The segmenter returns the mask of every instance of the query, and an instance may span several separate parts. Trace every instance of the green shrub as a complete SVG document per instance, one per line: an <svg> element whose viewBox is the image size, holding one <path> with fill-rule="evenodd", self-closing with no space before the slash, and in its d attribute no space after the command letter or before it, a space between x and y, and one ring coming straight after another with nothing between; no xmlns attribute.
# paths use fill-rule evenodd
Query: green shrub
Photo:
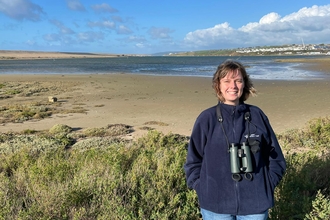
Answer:
<svg viewBox="0 0 330 220"><path fill-rule="evenodd" d="M321 193L320 189L317 193L316 197L312 202L312 211L308 214L306 215L306 219L311 220L329 219L330 217L330 197L327 197Z"/></svg>
<svg viewBox="0 0 330 220"><path fill-rule="evenodd" d="M4 155L1 156L12 154L15 154L19 152L23 149L26 149L32 152L36 152L43 151L51 149L55 149L66 145L60 141L62 140L49 136L43 135L28 135L6 134L2 134L0 137L1 142L0 143L0 153Z"/></svg>
<svg viewBox="0 0 330 220"><path fill-rule="evenodd" d="M330 118L328 117L326 118L320 118L312 120L310 122L309 126L311 138L318 140L318 144L328 147L330 149L329 143L330 141Z"/></svg>
<svg viewBox="0 0 330 220"><path fill-rule="evenodd" d="M6 93L6 94L11 95L15 95L21 93L21 91L16 89L9 89L11 90L7 90Z"/></svg>
<svg viewBox="0 0 330 220"><path fill-rule="evenodd" d="M304 128L300 129L296 129L290 130L282 134L279 134L278 137L280 143L283 149L292 152L300 151L301 150L305 151L312 150L325 150L330 151L330 117L322 118L313 119L308 122Z"/></svg>
<svg viewBox="0 0 330 220"><path fill-rule="evenodd" d="M297 129L291 130L277 136L282 147L287 154L285 155L287 163L287 170L283 179L275 191L276 202L275 205L271 210L271 219L304 219L307 214L315 212L314 201L321 201L318 194L320 190L323 192L325 197L330 197L330 150L329 145L330 129L330 122L329 118L320 118L309 121L305 127L299 130ZM327 218L318 218L322 220Z"/></svg>
<svg viewBox="0 0 330 220"><path fill-rule="evenodd" d="M113 136L113 137L116 136L125 135L132 132L133 130L131 126L123 124L110 124L105 127L99 128L88 128L83 131L83 134L87 137L94 137Z"/></svg>
<svg viewBox="0 0 330 220"><path fill-rule="evenodd" d="M25 134L28 135L38 133L38 131L37 130L25 129L27 130L23 130L21 133L21 134Z"/></svg>
<svg viewBox="0 0 330 220"><path fill-rule="evenodd" d="M271 219L304 219L305 214L310 212L312 209L312 203L319 190L323 190L328 195L330 195L330 190L328 187L330 184L330 155L323 155L323 157L318 156L316 152L306 152L298 154L287 155L286 159L287 163L287 169L286 174L277 188L275 193L276 201L275 207L271 211Z"/></svg>
<svg viewBox="0 0 330 220"><path fill-rule="evenodd" d="M71 132L72 130L73 129L69 126L62 124L57 124L55 125L51 128L49 129L49 133L54 134L59 134L63 133L66 134Z"/></svg>
<svg viewBox="0 0 330 220"><path fill-rule="evenodd" d="M127 188L131 189L128 195L129 200L126 201L125 209L130 211L129 219L198 219L197 202L195 192L191 191L187 191L183 169L183 165L185 161L187 143L185 137L173 134L164 136L157 132L151 130L146 137L139 140L136 146L140 153L133 162L131 172L128 173L125 182Z"/></svg>
<svg viewBox="0 0 330 220"><path fill-rule="evenodd" d="M179 135L170 134L166 135L154 131L135 142L119 141L110 137L99 139L99 145L95 140L96 136L86 145L88 139L84 140L85 144L76 143L67 151L58 144L41 151L34 151L28 142L19 142L21 147L17 147L14 153L0 155L0 181L1 185L0 192L0 218L7 219L199 219L197 199L194 191L187 190L183 169L183 164L185 159L187 139ZM17 136L2 138L9 147L7 140L13 141ZM31 140L45 138L42 134L37 137L30 136ZM46 136L49 140L55 140L50 137ZM102 143L102 139L108 139Z"/></svg>
<svg viewBox="0 0 330 220"><path fill-rule="evenodd" d="M200 219L198 202L196 192L187 189L183 167L187 153L186 151L188 138L177 134L169 134L165 135L156 131L150 131L140 139L133 141L121 139L121 134L127 134L131 127L122 125L104 127L105 133L92 132L89 137L83 132L74 131L67 125L56 125L47 132L25 132L25 134L6 133L0 133L0 219L145 219ZM270 212L270 219L325 219L329 216L330 178L330 158L329 147L322 138L327 139L329 121L323 119L313 121L304 130L292 130L279 136L279 140L284 150L287 163L287 171L280 184L275 190L275 205Z"/></svg>
<svg viewBox="0 0 330 220"><path fill-rule="evenodd" d="M101 137L106 135L106 129L104 128L88 128L84 130L83 133L86 137Z"/></svg>

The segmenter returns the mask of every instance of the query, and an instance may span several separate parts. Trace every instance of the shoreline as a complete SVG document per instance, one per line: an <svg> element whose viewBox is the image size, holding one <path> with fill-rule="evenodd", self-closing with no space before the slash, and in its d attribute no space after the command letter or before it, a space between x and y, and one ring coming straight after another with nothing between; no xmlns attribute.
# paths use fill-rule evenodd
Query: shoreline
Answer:
<svg viewBox="0 0 330 220"><path fill-rule="evenodd" d="M34 130L46 130L57 124L65 124L73 128L79 129L104 127L110 124L125 124L133 127L135 131L131 134L132 138L138 137L146 133L145 126L165 133L174 133L189 136L197 116L205 109L217 104L217 99L212 88L212 77L139 75L126 73L108 74L63 74L59 75L35 74L28 75L22 74L5 74L1 75L2 84L11 83L15 86L21 86L31 90L31 84L36 85L35 91L45 91L27 96L17 94L7 99L0 98L0 107L10 104L22 104L32 102L43 102L48 100L48 96L56 96L62 108L73 108L80 106L88 111L86 113L54 114L49 118L18 123L8 123L0 125L0 132L19 132L27 129ZM254 85L258 92L258 96L250 98L245 102L260 107L268 117L273 128L276 133L281 133L287 130L301 128L311 119L330 116L330 78L326 77L320 81L315 79L290 81L276 80L262 80L252 79ZM305 69L322 72L326 75L330 75L330 55L329 58L301 59L301 57L292 57L292 59L278 59L277 62L296 62L305 63L301 69Z"/></svg>

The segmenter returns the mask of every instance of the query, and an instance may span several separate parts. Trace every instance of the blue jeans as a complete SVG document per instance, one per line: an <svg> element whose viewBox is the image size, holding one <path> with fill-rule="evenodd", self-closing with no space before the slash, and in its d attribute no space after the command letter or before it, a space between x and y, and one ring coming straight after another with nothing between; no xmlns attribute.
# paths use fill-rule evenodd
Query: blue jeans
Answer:
<svg viewBox="0 0 330 220"><path fill-rule="evenodd" d="M260 214L242 215L237 215L223 214L219 214L203 209L201 209L201 212L203 220L267 220L268 218L268 210L265 212Z"/></svg>

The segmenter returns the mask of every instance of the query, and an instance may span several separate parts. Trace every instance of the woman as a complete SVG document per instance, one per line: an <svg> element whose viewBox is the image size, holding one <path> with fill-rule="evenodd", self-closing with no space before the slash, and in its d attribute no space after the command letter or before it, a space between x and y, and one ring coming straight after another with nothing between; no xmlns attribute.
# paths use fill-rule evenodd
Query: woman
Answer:
<svg viewBox="0 0 330 220"><path fill-rule="evenodd" d="M277 139L266 115L257 107L243 103L250 95L254 95L256 91L242 63L228 60L219 66L213 77L213 87L219 100L218 105L205 110L197 118L191 135L186 162L184 166L188 187L194 189L197 193L202 215L204 220L213 219L248 219L259 220L268 218L268 209L274 205L274 190L280 181L286 168L285 160Z"/></svg>

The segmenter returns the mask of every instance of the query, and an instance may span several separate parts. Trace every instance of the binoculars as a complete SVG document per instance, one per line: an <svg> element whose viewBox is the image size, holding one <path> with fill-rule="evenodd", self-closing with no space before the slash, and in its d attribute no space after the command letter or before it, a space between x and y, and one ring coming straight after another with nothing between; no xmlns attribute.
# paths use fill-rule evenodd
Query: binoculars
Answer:
<svg viewBox="0 0 330 220"><path fill-rule="evenodd" d="M241 177L240 173L244 173L244 177L248 180L252 180L252 175L251 173L253 170L252 162L251 153L250 147L244 142L243 141L242 145L233 143L231 143L229 147L230 159L230 164L232 176L232 179L236 181L240 181L242 177Z"/></svg>

